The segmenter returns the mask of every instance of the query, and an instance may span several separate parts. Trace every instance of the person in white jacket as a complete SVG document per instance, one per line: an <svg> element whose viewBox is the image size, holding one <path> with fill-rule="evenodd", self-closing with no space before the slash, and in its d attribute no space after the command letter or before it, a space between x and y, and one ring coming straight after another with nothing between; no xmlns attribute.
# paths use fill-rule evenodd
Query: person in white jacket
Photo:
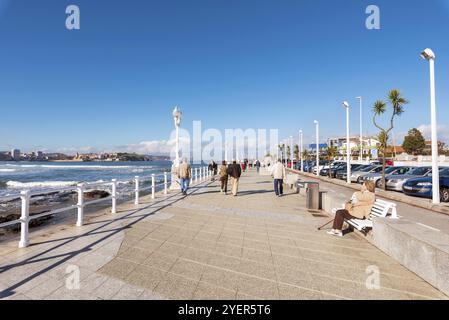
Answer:
<svg viewBox="0 0 449 320"><path fill-rule="evenodd" d="M271 174L274 179L274 188L276 196L281 197L283 194L283 182L286 177L286 172L285 168L280 159L278 159L277 163L273 166L271 170Z"/></svg>

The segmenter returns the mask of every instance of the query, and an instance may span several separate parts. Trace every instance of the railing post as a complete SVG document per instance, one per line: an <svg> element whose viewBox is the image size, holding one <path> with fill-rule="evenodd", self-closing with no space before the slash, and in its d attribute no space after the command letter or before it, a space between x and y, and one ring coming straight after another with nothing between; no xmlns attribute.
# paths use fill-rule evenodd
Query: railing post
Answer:
<svg viewBox="0 0 449 320"><path fill-rule="evenodd" d="M116 209L117 191L117 181L116 179L112 179L112 206L111 213L114 214L118 211Z"/></svg>
<svg viewBox="0 0 449 320"><path fill-rule="evenodd" d="M154 199L155 199L155 176L153 173L151 177L152 179L152 193L151 198Z"/></svg>
<svg viewBox="0 0 449 320"><path fill-rule="evenodd" d="M81 183L77 185L78 200L77 205L77 219L76 226L79 227L83 226L84 216L84 185L85 184Z"/></svg>
<svg viewBox="0 0 449 320"><path fill-rule="evenodd" d="M164 172L164 194L168 194L168 181L167 172Z"/></svg>
<svg viewBox="0 0 449 320"><path fill-rule="evenodd" d="M195 183L199 182L198 181L198 168L195 168Z"/></svg>
<svg viewBox="0 0 449 320"><path fill-rule="evenodd" d="M137 207L139 205L140 189L140 181L139 176L135 176L135 202L134 202Z"/></svg>
<svg viewBox="0 0 449 320"><path fill-rule="evenodd" d="M19 248L23 248L28 246L29 244L29 209L30 191L26 190L21 192L21 219L20 217L21 223L21 235L20 237Z"/></svg>

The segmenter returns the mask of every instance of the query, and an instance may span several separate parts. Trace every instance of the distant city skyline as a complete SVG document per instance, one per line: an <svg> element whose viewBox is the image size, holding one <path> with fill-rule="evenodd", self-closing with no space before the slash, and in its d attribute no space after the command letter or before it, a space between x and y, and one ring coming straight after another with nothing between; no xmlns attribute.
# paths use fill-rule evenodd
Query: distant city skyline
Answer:
<svg viewBox="0 0 449 320"><path fill-rule="evenodd" d="M449 83L449 0L420 2L381 0L376 2L381 14L381 30L367 30L365 26L367 1L290 0L278 1L180 1L71 1L81 9L81 29L69 31L65 27L65 8L69 3L53 0L39 2L2 0L0 4L0 37L4 50L0 50L0 150L9 151L14 148L29 152L36 151L74 153L125 151L152 154L167 154L170 149L170 134L173 129L172 108L178 104L184 111L183 128L191 132L193 120L201 120L206 128L214 128L223 132L227 128L279 128L280 141L292 135L296 138L300 129L304 130L304 144L314 143L314 119L320 120L322 142L331 137L345 136L345 115L341 105L342 100L350 101L351 135L357 135L359 130L359 110L357 96L362 96L364 104L364 136L378 133L372 125L371 108L376 100L386 98L388 90L398 88L410 102L405 113L397 119L394 131L395 144L399 145L409 128L417 127L428 138L430 134L429 81L428 63L421 59L420 52L429 46L436 52L437 102L440 140L449 142Z"/></svg>

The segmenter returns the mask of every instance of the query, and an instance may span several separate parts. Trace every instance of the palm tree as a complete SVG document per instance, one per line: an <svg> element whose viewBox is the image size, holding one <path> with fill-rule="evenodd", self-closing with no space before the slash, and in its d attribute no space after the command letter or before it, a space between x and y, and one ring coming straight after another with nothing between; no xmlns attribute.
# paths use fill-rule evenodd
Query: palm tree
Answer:
<svg viewBox="0 0 449 320"><path fill-rule="evenodd" d="M382 176L382 185L385 191L386 189L385 179L386 159L386 155L385 150L388 144L389 135L394 128L394 119L404 113L404 106L409 103L402 95L399 90L393 89L389 93L387 98L393 109L392 115L389 122L389 127L384 128L379 125L376 119L380 116L384 115L387 110L387 105L384 101L380 100L376 101L373 107L373 123L380 131L378 136L381 144L380 146L380 150L382 154L383 161Z"/></svg>
<svg viewBox="0 0 449 320"><path fill-rule="evenodd" d="M338 151L337 147L328 146L326 150L327 155L329 163L329 170L328 175L329 173L329 178L332 178L330 167L330 162L337 156L338 152Z"/></svg>

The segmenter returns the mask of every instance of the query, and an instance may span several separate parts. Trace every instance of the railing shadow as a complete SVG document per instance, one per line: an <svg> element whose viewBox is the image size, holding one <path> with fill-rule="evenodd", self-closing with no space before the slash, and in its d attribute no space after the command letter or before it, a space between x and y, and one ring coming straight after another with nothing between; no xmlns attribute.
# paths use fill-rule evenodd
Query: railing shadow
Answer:
<svg viewBox="0 0 449 320"><path fill-rule="evenodd" d="M58 241L66 241L26 259L20 262L0 267L0 274L1 274L14 268L48 260L64 257L64 258L39 271L12 285L0 292L0 299L8 297L15 294L15 290L21 286L43 274L59 266L80 254L92 250L92 247L131 227L142 220L153 215L177 202L181 201L187 197L177 193L172 196L156 201L145 207L139 208L122 217L118 217L114 219L105 221L103 225L82 234L71 237L52 240L32 244L31 246L35 246ZM62 254L42 258L41 257L76 240L86 237L102 233L108 233L107 235L89 244L78 250ZM176 199L146 214L139 216L136 220L131 222L124 226L110 230L98 231L117 221L129 219L134 215L155 205L172 198ZM201 185L204 184L204 187L208 187L212 182L207 181L188 189L192 190L188 195L192 195L202 189Z"/></svg>

